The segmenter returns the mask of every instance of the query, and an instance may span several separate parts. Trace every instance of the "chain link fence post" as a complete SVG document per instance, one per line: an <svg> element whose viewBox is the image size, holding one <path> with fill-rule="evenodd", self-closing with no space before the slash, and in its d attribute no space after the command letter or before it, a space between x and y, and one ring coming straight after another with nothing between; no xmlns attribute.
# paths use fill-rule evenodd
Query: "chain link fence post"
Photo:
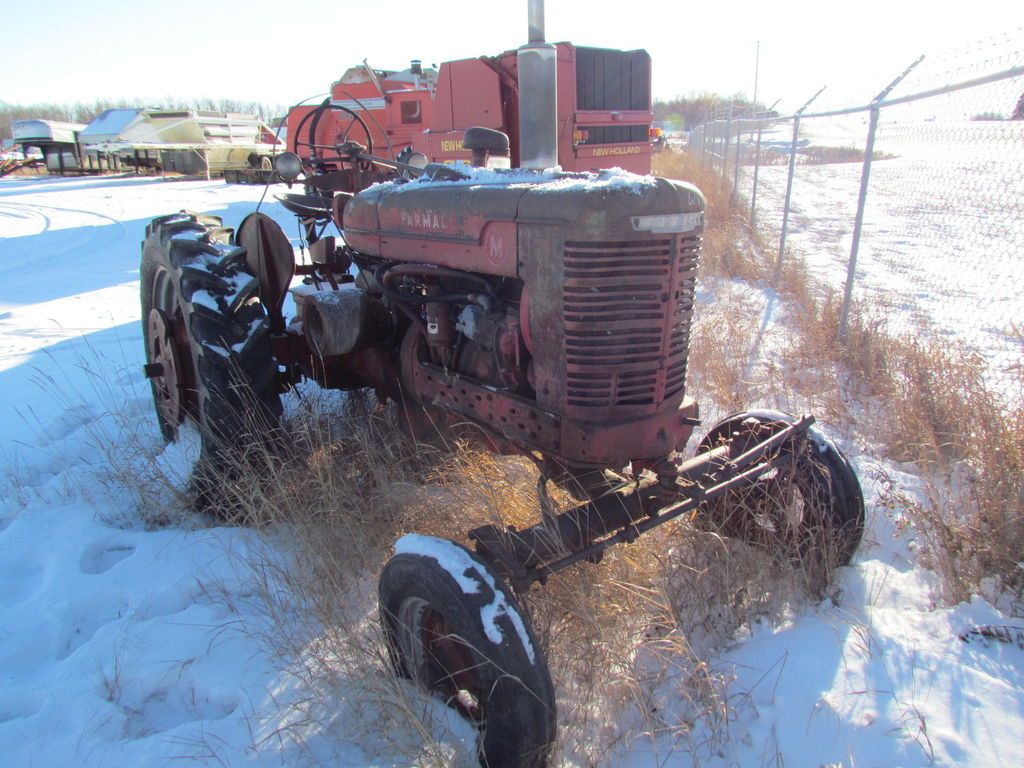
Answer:
<svg viewBox="0 0 1024 768"><path fill-rule="evenodd" d="M862 169L857 207L852 238L851 252L847 265L847 272L838 331L839 340L845 343L848 338L848 321L858 254L868 190L870 172L880 111L878 105L872 105L870 112L869 125L865 146L865 154Z"/></svg>
<svg viewBox="0 0 1024 768"><path fill-rule="evenodd" d="M839 340L844 343L848 340L849 311L851 302L858 254L868 190L870 173L880 112L880 105L888 94L923 60L924 56L920 56L871 101L868 133L866 140L857 207L852 238L851 251L847 266L847 272L841 309L838 333Z"/></svg>
<svg viewBox="0 0 1024 768"><path fill-rule="evenodd" d="M777 271L781 272L784 256L792 193L792 188L795 171L796 153L800 120L799 113L794 117L792 139L790 144L788 170L780 237L776 268Z"/></svg>
<svg viewBox="0 0 1024 768"><path fill-rule="evenodd" d="M761 149L763 129L763 120L757 117L757 127L752 188L750 204L750 228L756 230L756 206L758 182L759 168L761 160Z"/></svg>
<svg viewBox="0 0 1024 768"><path fill-rule="evenodd" d="M736 144L734 162L734 174L733 179L732 192L730 200L730 204L735 204L738 191L739 178L740 174L740 157L741 147L742 125L742 118L739 118L738 127L736 134Z"/></svg>
<svg viewBox="0 0 1024 768"><path fill-rule="evenodd" d="M793 179L795 174L796 152L799 134L800 117L810 104L825 90L824 86L799 109L794 114L794 122L792 139L790 149L788 172L779 249L776 268L777 272L781 273L783 262L789 215L790 211Z"/></svg>

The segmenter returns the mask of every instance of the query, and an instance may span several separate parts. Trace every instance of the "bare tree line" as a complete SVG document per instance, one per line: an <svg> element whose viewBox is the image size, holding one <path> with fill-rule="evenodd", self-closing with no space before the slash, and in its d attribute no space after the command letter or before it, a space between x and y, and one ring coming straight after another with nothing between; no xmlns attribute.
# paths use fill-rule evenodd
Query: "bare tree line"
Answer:
<svg viewBox="0 0 1024 768"><path fill-rule="evenodd" d="M668 123L672 129L685 130L714 118L723 116L732 108L736 115L751 115L755 110L749 99L740 93L728 96L707 92L696 92L684 96L680 96L667 100L655 100L653 104L654 117L656 121ZM758 113L764 112L765 106L759 103L755 106Z"/></svg>
<svg viewBox="0 0 1024 768"><path fill-rule="evenodd" d="M185 109L253 114L268 122L286 113L287 107L282 105L232 99L203 98L186 100L168 97L163 99L142 101L138 99L98 99L92 102L68 102L64 103L48 102L21 104L0 101L0 139L12 138L12 126L15 121L27 119L39 119L81 123L88 123L105 110L119 108Z"/></svg>
<svg viewBox="0 0 1024 768"><path fill-rule="evenodd" d="M0 100L0 139L11 138L13 121L28 119L41 119L80 123L87 123L107 109L120 108L190 109L253 114L268 122L287 113L287 106L256 101L204 98L187 100L168 97L163 99L145 101L138 99L98 99L92 102L45 102L18 104ZM669 100L656 100L653 105L655 120L670 122L676 129L683 129L704 122L714 116L724 114L731 104L738 114L751 112L750 102L740 94L730 97L704 92L675 97Z"/></svg>

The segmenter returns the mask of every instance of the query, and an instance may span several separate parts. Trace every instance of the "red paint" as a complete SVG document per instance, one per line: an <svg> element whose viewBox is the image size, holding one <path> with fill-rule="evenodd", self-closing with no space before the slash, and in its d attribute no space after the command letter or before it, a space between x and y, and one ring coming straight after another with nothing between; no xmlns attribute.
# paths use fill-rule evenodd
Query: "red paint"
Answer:
<svg viewBox="0 0 1024 768"><path fill-rule="evenodd" d="M342 80L332 85L331 99L355 109L368 126L375 154L391 158L409 147L436 162L470 161L470 153L460 148L465 129L475 125L494 128L509 134L513 167L518 165L518 107L516 50L493 56L442 62L435 85L411 81L408 71L381 73L375 83L361 66L348 71ZM641 174L649 174L651 154L648 133L653 116L650 106L650 59L641 52L620 53L632 62L636 94L623 102L623 83L601 75L581 73L581 68L602 69L590 61L595 50L557 42L558 140L558 162L566 171L618 167ZM315 143L332 147L352 124L351 118L342 112L325 113L316 134ZM308 141L308 121L300 136L295 133L302 118L317 105L293 108L288 114L288 146L306 159L310 150L294 143ZM634 125L636 135L627 140L609 140L591 144L600 129L608 127L624 129ZM594 108L592 104L582 104L579 96L586 83L591 89L590 102L619 101L622 109ZM366 135L359 126L352 127L349 138L367 145ZM612 56L619 52L600 51L599 55ZM643 108L624 108L627 100L630 107L643 103ZM363 111L356 103L356 99L369 109ZM323 160L325 150L317 150Z"/></svg>

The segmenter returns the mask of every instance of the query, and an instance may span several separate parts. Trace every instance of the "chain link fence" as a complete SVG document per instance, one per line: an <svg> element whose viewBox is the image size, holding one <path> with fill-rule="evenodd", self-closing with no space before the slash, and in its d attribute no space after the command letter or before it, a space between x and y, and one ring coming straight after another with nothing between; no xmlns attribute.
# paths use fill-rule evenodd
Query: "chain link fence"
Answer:
<svg viewBox="0 0 1024 768"><path fill-rule="evenodd" d="M779 262L799 255L817 280L845 297L839 334L844 337L851 297L886 324L890 332L954 340L983 355L993 379L1002 386L1019 387L1024 356L1024 30L916 63L889 84L880 83L878 96L867 104L812 113L817 94L793 115L729 115L693 129L689 148L731 183L735 202L745 206L752 224L777 242Z"/></svg>

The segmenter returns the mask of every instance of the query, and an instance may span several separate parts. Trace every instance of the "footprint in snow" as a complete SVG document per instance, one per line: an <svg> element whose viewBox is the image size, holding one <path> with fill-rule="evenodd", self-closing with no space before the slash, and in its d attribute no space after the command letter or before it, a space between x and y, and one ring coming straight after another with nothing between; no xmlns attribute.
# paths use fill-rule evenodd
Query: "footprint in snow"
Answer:
<svg viewBox="0 0 1024 768"><path fill-rule="evenodd" d="M190 578L177 580L156 592L147 595L146 600L137 606L137 615L140 620L147 620L161 618L181 613L195 606L213 606L217 603L206 591L198 581Z"/></svg>
<svg viewBox="0 0 1024 768"><path fill-rule="evenodd" d="M131 701L132 695L123 695L119 703L126 717L124 728L125 736L130 739L139 739L169 731L180 726L199 721L219 720L228 716L237 709L238 702L230 698L219 699L198 690L190 684L168 688L161 688L147 693L136 703Z"/></svg>
<svg viewBox="0 0 1024 768"><path fill-rule="evenodd" d="M80 560L80 568L83 573L91 575L98 575L106 572L133 554L136 550L135 543L120 537L113 536L101 539L90 544L83 553Z"/></svg>
<svg viewBox="0 0 1024 768"><path fill-rule="evenodd" d="M94 420L95 415L92 409L85 405L79 405L66 410L43 428L40 435L40 448L54 445L70 436Z"/></svg>
<svg viewBox="0 0 1024 768"><path fill-rule="evenodd" d="M20 559L10 560L5 560L0 567L0 585L4 585L0 591L0 605L7 606L12 606L28 600L37 592L41 584L43 576L43 567L37 563Z"/></svg>
<svg viewBox="0 0 1024 768"><path fill-rule="evenodd" d="M32 717L40 711L45 700L45 695L35 691L13 690L8 689L0 693L0 724L14 720Z"/></svg>
<svg viewBox="0 0 1024 768"><path fill-rule="evenodd" d="M88 599L78 603L68 610L62 618L57 647L57 660L64 660L95 637L98 631L106 625L123 620L128 616L130 608L128 601L123 595L97 594Z"/></svg>

